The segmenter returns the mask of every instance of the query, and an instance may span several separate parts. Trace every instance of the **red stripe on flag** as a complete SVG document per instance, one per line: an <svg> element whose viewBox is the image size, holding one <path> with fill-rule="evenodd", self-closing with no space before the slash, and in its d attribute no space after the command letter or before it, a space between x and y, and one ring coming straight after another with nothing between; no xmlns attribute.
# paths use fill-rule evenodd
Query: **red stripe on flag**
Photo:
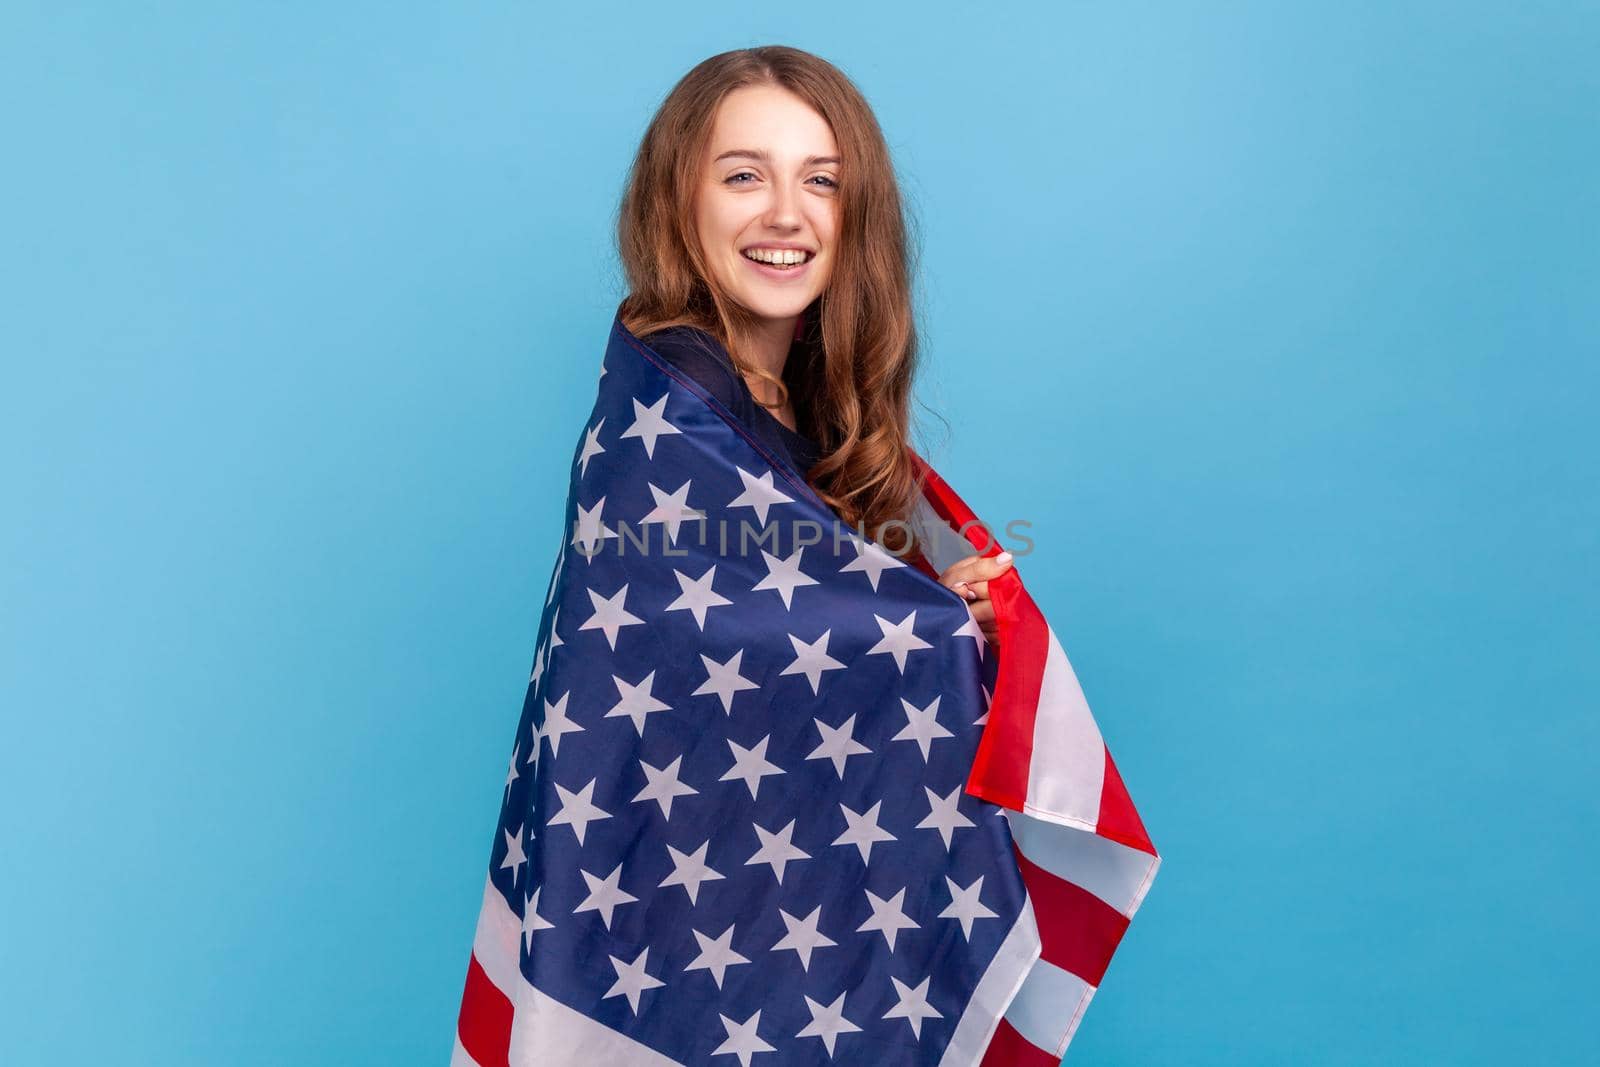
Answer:
<svg viewBox="0 0 1600 1067"><path fill-rule="evenodd" d="M1156 853L1108 750L1107 749L1100 809L1095 832L1101 836L1152 855Z"/></svg>
<svg viewBox="0 0 1600 1067"><path fill-rule="evenodd" d="M989 709L989 718L977 748L966 788L969 794L1015 811L1025 809L1039 695L1049 643L1048 626L1013 568L987 583L995 613L1000 643L1000 665ZM988 557L999 553L999 546L961 498L920 456L910 453L924 479L923 494L936 513L956 531L965 526L964 536L980 552Z"/></svg>
<svg viewBox="0 0 1600 1067"><path fill-rule="evenodd" d="M979 1067L1058 1067L1060 1060L1053 1054L1029 1042L1006 1019L1002 1018Z"/></svg>
<svg viewBox="0 0 1600 1067"><path fill-rule="evenodd" d="M977 747L966 787L968 793L1012 810L1025 810L1040 692L1049 648L1049 630L1014 570L989 581L988 589L998 625L1000 663L989 708L989 718Z"/></svg>
<svg viewBox="0 0 1600 1067"><path fill-rule="evenodd" d="M1091 892L1036 865L1017 849L1016 854L1022 879L1032 904L1041 942L1041 958L1077 976L1093 986L1098 986L1113 955L1129 924L1129 919Z"/></svg>
<svg viewBox="0 0 1600 1067"><path fill-rule="evenodd" d="M513 1003L489 978L474 954L471 958L458 1021L458 1036L464 1049L482 1067L508 1067L508 1054L514 1011Z"/></svg>

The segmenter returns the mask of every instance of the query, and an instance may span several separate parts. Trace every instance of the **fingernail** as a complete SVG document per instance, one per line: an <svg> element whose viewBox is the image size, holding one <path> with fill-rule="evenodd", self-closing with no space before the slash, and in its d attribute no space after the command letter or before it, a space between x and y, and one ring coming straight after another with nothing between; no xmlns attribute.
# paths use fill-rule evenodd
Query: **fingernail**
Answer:
<svg viewBox="0 0 1600 1067"><path fill-rule="evenodd" d="M1012 554L1008 551L1003 551L994 558L999 563L1006 563L1012 560Z"/></svg>

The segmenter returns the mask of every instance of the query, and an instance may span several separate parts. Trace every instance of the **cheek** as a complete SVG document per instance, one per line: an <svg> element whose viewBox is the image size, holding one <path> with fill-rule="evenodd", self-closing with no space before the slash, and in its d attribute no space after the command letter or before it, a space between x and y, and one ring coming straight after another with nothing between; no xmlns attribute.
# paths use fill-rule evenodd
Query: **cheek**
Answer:
<svg viewBox="0 0 1600 1067"><path fill-rule="evenodd" d="M836 244L838 233L838 213L836 205L832 205L827 209L820 212L813 222L813 228L821 243L831 248Z"/></svg>
<svg viewBox="0 0 1600 1067"><path fill-rule="evenodd" d="M699 217L703 220L702 231L707 237L725 246L730 245L745 226L747 220L742 217L739 205L731 202L728 197L716 195L717 190L713 191L701 199Z"/></svg>
<svg viewBox="0 0 1600 1067"><path fill-rule="evenodd" d="M701 244L703 253L714 259L720 252L720 245L725 244L727 233L725 215L716 196L703 193L696 201L696 232Z"/></svg>

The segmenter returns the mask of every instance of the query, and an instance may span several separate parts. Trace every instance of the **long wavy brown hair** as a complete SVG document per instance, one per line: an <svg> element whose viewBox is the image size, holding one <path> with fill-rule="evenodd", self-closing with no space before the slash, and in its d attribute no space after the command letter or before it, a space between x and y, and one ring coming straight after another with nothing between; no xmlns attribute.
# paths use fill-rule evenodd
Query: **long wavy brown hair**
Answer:
<svg viewBox="0 0 1600 1067"><path fill-rule="evenodd" d="M691 325L716 337L742 372L774 383L783 405L792 383L799 429L817 443L822 458L806 473L807 480L842 520L899 555L912 548L905 522L921 486L909 449L909 407L918 346L912 303L913 249L890 153L872 110L855 85L831 63L804 51L781 45L722 52L699 63L668 94L647 129L631 167L618 218L618 248L629 289L618 315L635 337L676 325ZM717 284L699 246L694 213L695 192L717 109L731 90L758 85L775 85L796 94L829 123L840 151L839 216L835 261L828 286L803 314L802 331L785 365L787 384L741 357L742 339L753 336L754 317Z"/></svg>

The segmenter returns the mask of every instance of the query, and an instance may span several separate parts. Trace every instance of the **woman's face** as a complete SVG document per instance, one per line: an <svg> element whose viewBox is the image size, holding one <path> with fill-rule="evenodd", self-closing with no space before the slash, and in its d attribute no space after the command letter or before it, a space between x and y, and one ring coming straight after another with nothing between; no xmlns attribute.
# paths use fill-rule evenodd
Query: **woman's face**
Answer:
<svg viewBox="0 0 1600 1067"><path fill-rule="evenodd" d="M715 279L738 303L764 319L793 319L824 291L831 273L837 232L839 163L837 146L828 123L795 94L774 86L751 86L730 92L718 108L696 195L696 226L701 248ZM757 254L778 263L755 262Z"/></svg>

